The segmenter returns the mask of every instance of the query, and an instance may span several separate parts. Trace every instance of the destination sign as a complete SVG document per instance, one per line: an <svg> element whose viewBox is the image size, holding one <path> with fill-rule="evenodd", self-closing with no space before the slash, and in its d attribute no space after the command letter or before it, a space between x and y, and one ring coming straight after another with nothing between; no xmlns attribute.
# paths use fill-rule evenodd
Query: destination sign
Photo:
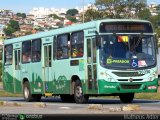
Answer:
<svg viewBox="0 0 160 120"><path fill-rule="evenodd" d="M153 33L153 31L152 27L150 23L141 23L137 22L139 23L133 22L135 23L131 22L121 22L105 23L104 22L100 24L100 32L103 33Z"/></svg>

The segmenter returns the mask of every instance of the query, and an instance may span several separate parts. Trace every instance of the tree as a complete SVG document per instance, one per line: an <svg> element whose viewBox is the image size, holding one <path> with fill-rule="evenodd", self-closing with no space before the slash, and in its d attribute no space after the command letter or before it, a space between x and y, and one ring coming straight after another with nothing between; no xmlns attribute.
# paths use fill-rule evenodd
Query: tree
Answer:
<svg viewBox="0 0 160 120"><path fill-rule="evenodd" d="M60 19L58 18L60 17L55 14L50 14L49 17L53 17L55 19Z"/></svg>
<svg viewBox="0 0 160 120"><path fill-rule="evenodd" d="M160 3L156 8L157 11L160 12Z"/></svg>
<svg viewBox="0 0 160 120"><path fill-rule="evenodd" d="M151 16L151 13L149 9L147 8L144 9L137 14L138 18L141 19L145 20L149 20Z"/></svg>
<svg viewBox="0 0 160 120"><path fill-rule="evenodd" d="M160 38L160 28L157 28L156 31L158 38Z"/></svg>
<svg viewBox="0 0 160 120"><path fill-rule="evenodd" d="M106 13L107 16L111 18L119 18L121 13L125 7L125 3L124 0L96 0L95 6L96 5L97 6L99 10L104 11L102 12Z"/></svg>
<svg viewBox="0 0 160 120"><path fill-rule="evenodd" d="M105 15L102 15L104 14L100 11L94 10L96 9L89 9L85 12L84 17L84 21L87 22L93 20L100 19L105 17ZM81 18L82 18L82 17L81 16Z"/></svg>
<svg viewBox="0 0 160 120"><path fill-rule="evenodd" d="M6 27L8 28L4 28L4 33L5 31L6 36L12 36L12 33L14 33L14 29L10 26Z"/></svg>
<svg viewBox="0 0 160 120"><path fill-rule="evenodd" d="M18 21L12 20L10 20L9 25L10 26L16 31L19 30L19 25Z"/></svg>
<svg viewBox="0 0 160 120"><path fill-rule="evenodd" d="M4 29L5 34L8 36L12 36L12 32L13 34L14 32L19 30L19 23L18 22L14 20L10 20L9 22L10 23L6 25L8 26Z"/></svg>
<svg viewBox="0 0 160 120"><path fill-rule="evenodd" d="M78 10L76 9L69 9L69 11L68 9L66 13L67 15L68 16L76 16L74 15L78 14Z"/></svg>
<svg viewBox="0 0 160 120"><path fill-rule="evenodd" d="M77 21L77 19L75 17L71 16L67 16L67 19L74 23L78 22Z"/></svg>
<svg viewBox="0 0 160 120"><path fill-rule="evenodd" d="M51 14L47 16L52 17L55 19L63 20L64 18L58 16L58 15L54 14Z"/></svg>
<svg viewBox="0 0 160 120"><path fill-rule="evenodd" d="M155 16L151 16L149 19L149 21L151 21L154 28L155 29L159 28L157 27L160 26L159 22L160 24L160 12L159 14Z"/></svg>
<svg viewBox="0 0 160 120"><path fill-rule="evenodd" d="M24 13L17 13L16 15L19 17L26 18L26 14Z"/></svg>
<svg viewBox="0 0 160 120"><path fill-rule="evenodd" d="M100 10L106 14L106 16L108 16L110 18L130 18L132 17L132 13L130 13L134 10L137 15L141 10L143 10L145 8L146 4L144 1L145 0L96 0L96 3L95 4L98 8Z"/></svg>

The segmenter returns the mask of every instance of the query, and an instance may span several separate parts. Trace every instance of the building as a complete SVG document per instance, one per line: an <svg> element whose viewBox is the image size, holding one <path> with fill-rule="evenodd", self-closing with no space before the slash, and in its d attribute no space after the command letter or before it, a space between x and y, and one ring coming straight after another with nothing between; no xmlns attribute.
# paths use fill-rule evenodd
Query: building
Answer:
<svg viewBox="0 0 160 120"><path fill-rule="evenodd" d="M149 7L151 14L151 15L156 16L154 15L158 15L157 6L159 5L154 2L152 2L149 6Z"/></svg>

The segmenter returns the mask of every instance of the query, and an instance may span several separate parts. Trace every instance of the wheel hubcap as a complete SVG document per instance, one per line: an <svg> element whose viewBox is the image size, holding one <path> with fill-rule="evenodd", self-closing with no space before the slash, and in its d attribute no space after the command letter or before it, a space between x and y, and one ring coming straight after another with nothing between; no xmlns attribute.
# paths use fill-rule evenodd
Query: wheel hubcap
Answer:
<svg viewBox="0 0 160 120"><path fill-rule="evenodd" d="M25 87L24 90L24 94L25 98L28 98L29 94L29 91L27 87Z"/></svg>
<svg viewBox="0 0 160 120"><path fill-rule="evenodd" d="M82 95L82 88L79 86L77 86L76 91L76 95L77 97L81 97Z"/></svg>

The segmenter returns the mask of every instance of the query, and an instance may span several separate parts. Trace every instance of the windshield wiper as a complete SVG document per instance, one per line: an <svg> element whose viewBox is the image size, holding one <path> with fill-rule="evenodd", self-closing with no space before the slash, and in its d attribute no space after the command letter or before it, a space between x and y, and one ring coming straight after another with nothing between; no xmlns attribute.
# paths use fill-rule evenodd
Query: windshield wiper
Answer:
<svg viewBox="0 0 160 120"><path fill-rule="evenodd" d="M143 33L141 33L138 39L136 44L135 44L134 48L138 47L139 44L142 39L143 35Z"/></svg>

